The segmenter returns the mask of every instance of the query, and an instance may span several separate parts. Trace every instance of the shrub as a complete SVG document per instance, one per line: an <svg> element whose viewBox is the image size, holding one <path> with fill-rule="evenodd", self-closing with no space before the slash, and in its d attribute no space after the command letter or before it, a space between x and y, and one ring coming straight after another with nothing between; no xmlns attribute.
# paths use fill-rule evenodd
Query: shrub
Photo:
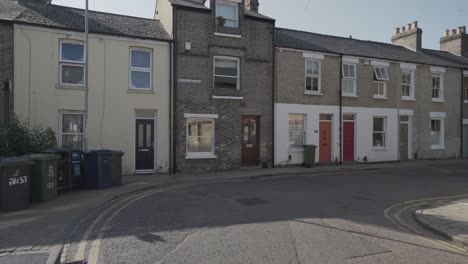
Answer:
<svg viewBox="0 0 468 264"><path fill-rule="evenodd" d="M57 142L55 134L50 128L45 129L41 128L37 128L29 129L25 123L14 117L11 121L9 127L0 127L0 156L9 157L13 157L22 156L27 154L40 152L57 146Z"/></svg>

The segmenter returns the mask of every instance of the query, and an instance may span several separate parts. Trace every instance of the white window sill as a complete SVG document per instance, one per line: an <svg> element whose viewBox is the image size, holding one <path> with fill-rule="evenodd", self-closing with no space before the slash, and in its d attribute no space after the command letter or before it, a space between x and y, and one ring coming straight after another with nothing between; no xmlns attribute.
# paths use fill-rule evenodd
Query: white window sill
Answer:
<svg viewBox="0 0 468 264"><path fill-rule="evenodd" d="M402 97L402 100L405 101L416 101L416 99L412 97Z"/></svg>
<svg viewBox="0 0 468 264"><path fill-rule="evenodd" d="M56 87L57 89L74 90L85 90L83 85L73 85L61 84L57 84Z"/></svg>
<svg viewBox="0 0 468 264"><path fill-rule="evenodd" d="M226 96L212 96L213 99L231 100L242 100L245 98L243 97Z"/></svg>
<svg viewBox="0 0 468 264"><path fill-rule="evenodd" d="M304 94L306 95L319 96L323 96L323 93L319 92L309 91L305 91Z"/></svg>
<svg viewBox="0 0 468 264"><path fill-rule="evenodd" d="M357 98L358 96L354 94L342 94L342 97L346 97Z"/></svg>
<svg viewBox="0 0 468 264"><path fill-rule="evenodd" d="M446 150L444 146L436 146L432 145L431 148L431 150Z"/></svg>
<svg viewBox="0 0 468 264"><path fill-rule="evenodd" d="M304 151L304 149L302 148L289 148L288 152L293 153L305 152Z"/></svg>
<svg viewBox="0 0 468 264"><path fill-rule="evenodd" d="M198 154L200 155L192 154L187 154L185 157L186 160L203 159L216 159L217 157L216 155L210 154Z"/></svg>
<svg viewBox="0 0 468 264"><path fill-rule="evenodd" d="M443 99L432 99L432 102L437 103L444 103L447 102Z"/></svg>
<svg viewBox="0 0 468 264"><path fill-rule="evenodd" d="M380 151L385 152L383 151L388 151L388 149L384 147L374 147L370 150L375 151Z"/></svg>
<svg viewBox="0 0 468 264"><path fill-rule="evenodd" d="M382 100L388 100L389 98L385 96L375 95L373 95L373 99Z"/></svg>
<svg viewBox="0 0 468 264"><path fill-rule="evenodd" d="M131 88L127 90L127 93L135 93L150 94L154 94L156 93L152 90L147 90L143 89L139 90L140 89L133 89Z"/></svg>
<svg viewBox="0 0 468 264"><path fill-rule="evenodd" d="M236 35L223 33L215 32L214 35L216 36L225 37L236 38L240 39L241 37L241 35Z"/></svg>

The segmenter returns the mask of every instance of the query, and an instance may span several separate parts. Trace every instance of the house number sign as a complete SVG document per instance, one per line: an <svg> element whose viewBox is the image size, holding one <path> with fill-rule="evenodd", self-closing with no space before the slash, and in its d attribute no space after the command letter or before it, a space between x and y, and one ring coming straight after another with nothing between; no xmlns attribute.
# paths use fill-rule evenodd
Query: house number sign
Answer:
<svg viewBox="0 0 468 264"><path fill-rule="evenodd" d="M9 186L12 186L26 184L28 181L28 177L26 176L20 176L20 172L18 169L9 179Z"/></svg>

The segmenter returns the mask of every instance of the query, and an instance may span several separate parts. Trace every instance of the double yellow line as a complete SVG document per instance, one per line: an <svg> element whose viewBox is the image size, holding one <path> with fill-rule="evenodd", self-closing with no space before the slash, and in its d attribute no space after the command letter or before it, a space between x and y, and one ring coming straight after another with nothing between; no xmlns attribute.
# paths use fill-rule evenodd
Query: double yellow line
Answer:
<svg viewBox="0 0 468 264"><path fill-rule="evenodd" d="M450 251L458 253L466 254L467 250L465 249L438 239L432 239L428 238L422 233L415 228L402 221L401 217L401 212L408 210L414 210L419 207L434 201L440 201L456 199L463 198L467 198L468 195L458 195L454 196L436 197L432 198L422 199L408 201L401 203L396 204L388 208L384 211L385 217L391 222L405 232L410 233L412 232L418 235L423 239L430 242L434 243ZM391 211L397 209L401 209L393 215Z"/></svg>

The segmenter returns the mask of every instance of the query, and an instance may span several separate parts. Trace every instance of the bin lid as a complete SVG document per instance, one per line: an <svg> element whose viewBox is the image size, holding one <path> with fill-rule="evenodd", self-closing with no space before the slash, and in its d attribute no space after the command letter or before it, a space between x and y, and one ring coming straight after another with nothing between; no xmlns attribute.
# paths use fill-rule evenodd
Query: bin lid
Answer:
<svg viewBox="0 0 468 264"><path fill-rule="evenodd" d="M315 145L303 145L304 148L317 148L317 146Z"/></svg>
<svg viewBox="0 0 468 264"><path fill-rule="evenodd" d="M28 166L33 164L33 160L32 162L30 159L18 157L19 158L9 158L1 159L0 162L0 167L5 167L22 166Z"/></svg>
<svg viewBox="0 0 468 264"><path fill-rule="evenodd" d="M55 154L33 154L25 157L28 158L34 161L47 161L56 160L60 158L61 157Z"/></svg>
<svg viewBox="0 0 468 264"><path fill-rule="evenodd" d="M112 155L113 153L112 151L108 150L91 150L93 151L88 151L83 154L86 156L103 155Z"/></svg>

